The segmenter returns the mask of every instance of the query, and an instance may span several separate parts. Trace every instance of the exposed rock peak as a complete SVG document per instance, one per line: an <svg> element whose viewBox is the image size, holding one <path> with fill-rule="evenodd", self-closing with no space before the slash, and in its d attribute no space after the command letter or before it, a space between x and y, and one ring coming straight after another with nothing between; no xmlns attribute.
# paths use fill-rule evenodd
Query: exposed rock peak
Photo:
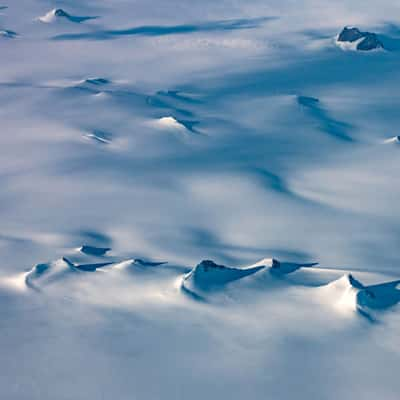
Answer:
<svg viewBox="0 0 400 400"><path fill-rule="evenodd" d="M227 267L220 265L217 264L211 260L203 260L197 265L196 269L199 268L203 269L206 273L209 269L226 269Z"/></svg>
<svg viewBox="0 0 400 400"><path fill-rule="evenodd" d="M53 14L58 17L69 17L69 14L64 11L63 9L59 8L60 9L55 9L53 10Z"/></svg>
<svg viewBox="0 0 400 400"><path fill-rule="evenodd" d="M365 36L363 34L358 28L354 27L348 28L350 27L345 27L341 32L338 37L338 41L344 41L353 42L360 39L361 38Z"/></svg>
<svg viewBox="0 0 400 400"><path fill-rule="evenodd" d="M356 50L367 51L377 49L383 49L384 47L383 43L379 40L378 36L374 33L368 32L364 32L355 27L345 27L341 32L338 37L337 42L344 42L353 43L358 41L356 46Z"/></svg>
<svg viewBox="0 0 400 400"><path fill-rule="evenodd" d="M348 274L346 277L351 286L358 289L363 289L364 287L364 285L359 281L355 278L354 277L352 274Z"/></svg>

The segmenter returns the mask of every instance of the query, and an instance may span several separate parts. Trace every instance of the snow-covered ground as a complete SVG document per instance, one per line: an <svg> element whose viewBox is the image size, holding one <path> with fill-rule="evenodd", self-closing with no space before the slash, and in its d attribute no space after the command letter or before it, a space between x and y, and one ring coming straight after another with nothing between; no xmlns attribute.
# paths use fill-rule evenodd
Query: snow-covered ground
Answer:
<svg viewBox="0 0 400 400"><path fill-rule="evenodd" d="M4 0L0 5L0 122L1 130L0 157L0 398L5 400L192 399L340 399L395 400L399 398L400 339L400 215L398 208L400 197L400 93L400 8L395 0L314 1L162 0ZM367 35L384 46L367 51L357 47ZM346 40L338 40L344 27L357 27Z"/></svg>

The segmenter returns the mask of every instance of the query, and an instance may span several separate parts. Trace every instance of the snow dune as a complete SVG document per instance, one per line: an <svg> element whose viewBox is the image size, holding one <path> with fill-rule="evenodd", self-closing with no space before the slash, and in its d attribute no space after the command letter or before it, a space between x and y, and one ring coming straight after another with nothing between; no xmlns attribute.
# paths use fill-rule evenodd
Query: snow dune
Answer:
<svg viewBox="0 0 400 400"><path fill-rule="evenodd" d="M365 286L351 274L346 274L337 280L328 284L322 289L327 300L333 304L340 312L357 312L366 317L372 320L374 319L374 311L381 310L391 307L400 301L400 290L396 288L400 285L400 280L373 285Z"/></svg>
<svg viewBox="0 0 400 400"><path fill-rule="evenodd" d="M67 277L75 271L74 265L64 258L62 258L49 263L44 263L35 265L31 270L26 273L25 278L25 283L28 288L34 289L54 283Z"/></svg>
<svg viewBox="0 0 400 400"><path fill-rule="evenodd" d="M363 285L358 281L350 274L346 274L337 280L328 284L323 288L327 301L333 303L340 311L347 312L349 311L354 312L358 310L358 304L357 300L358 294L363 289Z"/></svg>

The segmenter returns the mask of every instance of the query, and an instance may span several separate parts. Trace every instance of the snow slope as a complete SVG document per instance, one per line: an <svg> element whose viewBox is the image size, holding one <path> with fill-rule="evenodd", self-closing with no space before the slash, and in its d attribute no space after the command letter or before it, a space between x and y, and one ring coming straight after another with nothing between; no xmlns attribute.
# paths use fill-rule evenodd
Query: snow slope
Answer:
<svg viewBox="0 0 400 400"><path fill-rule="evenodd" d="M1 132L0 159L0 297L1 333L0 398L8 400L169 399L374 399L397 400L400 387L396 374L400 366L399 249L399 111L400 9L394 0L370 1L277 1L89 0L11 0L0 3L0 110ZM343 51L343 47L357 49L357 41L336 43L344 27L357 27L360 33L374 32L384 51Z"/></svg>

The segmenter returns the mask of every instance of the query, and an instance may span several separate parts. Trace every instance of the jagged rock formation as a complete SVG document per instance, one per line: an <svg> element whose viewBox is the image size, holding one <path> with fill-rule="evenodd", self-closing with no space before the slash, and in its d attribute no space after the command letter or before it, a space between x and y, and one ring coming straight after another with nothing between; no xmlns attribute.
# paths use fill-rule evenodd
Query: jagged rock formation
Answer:
<svg viewBox="0 0 400 400"><path fill-rule="evenodd" d="M195 267L195 268L184 277L183 284L188 284L192 286L204 288L221 285L237 280L249 275L253 274L261 269L265 268L265 266L256 266L243 269L237 268L232 268L217 264L210 260L204 260Z"/></svg>
<svg viewBox="0 0 400 400"><path fill-rule="evenodd" d="M361 32L358 28L354 27L345 27L338 36L337 42L342 43L355 43L355 50L366 51L378 49L383 49L384 47L383 43L379 40L378 36L374 33L368 32Z"/></svg>

